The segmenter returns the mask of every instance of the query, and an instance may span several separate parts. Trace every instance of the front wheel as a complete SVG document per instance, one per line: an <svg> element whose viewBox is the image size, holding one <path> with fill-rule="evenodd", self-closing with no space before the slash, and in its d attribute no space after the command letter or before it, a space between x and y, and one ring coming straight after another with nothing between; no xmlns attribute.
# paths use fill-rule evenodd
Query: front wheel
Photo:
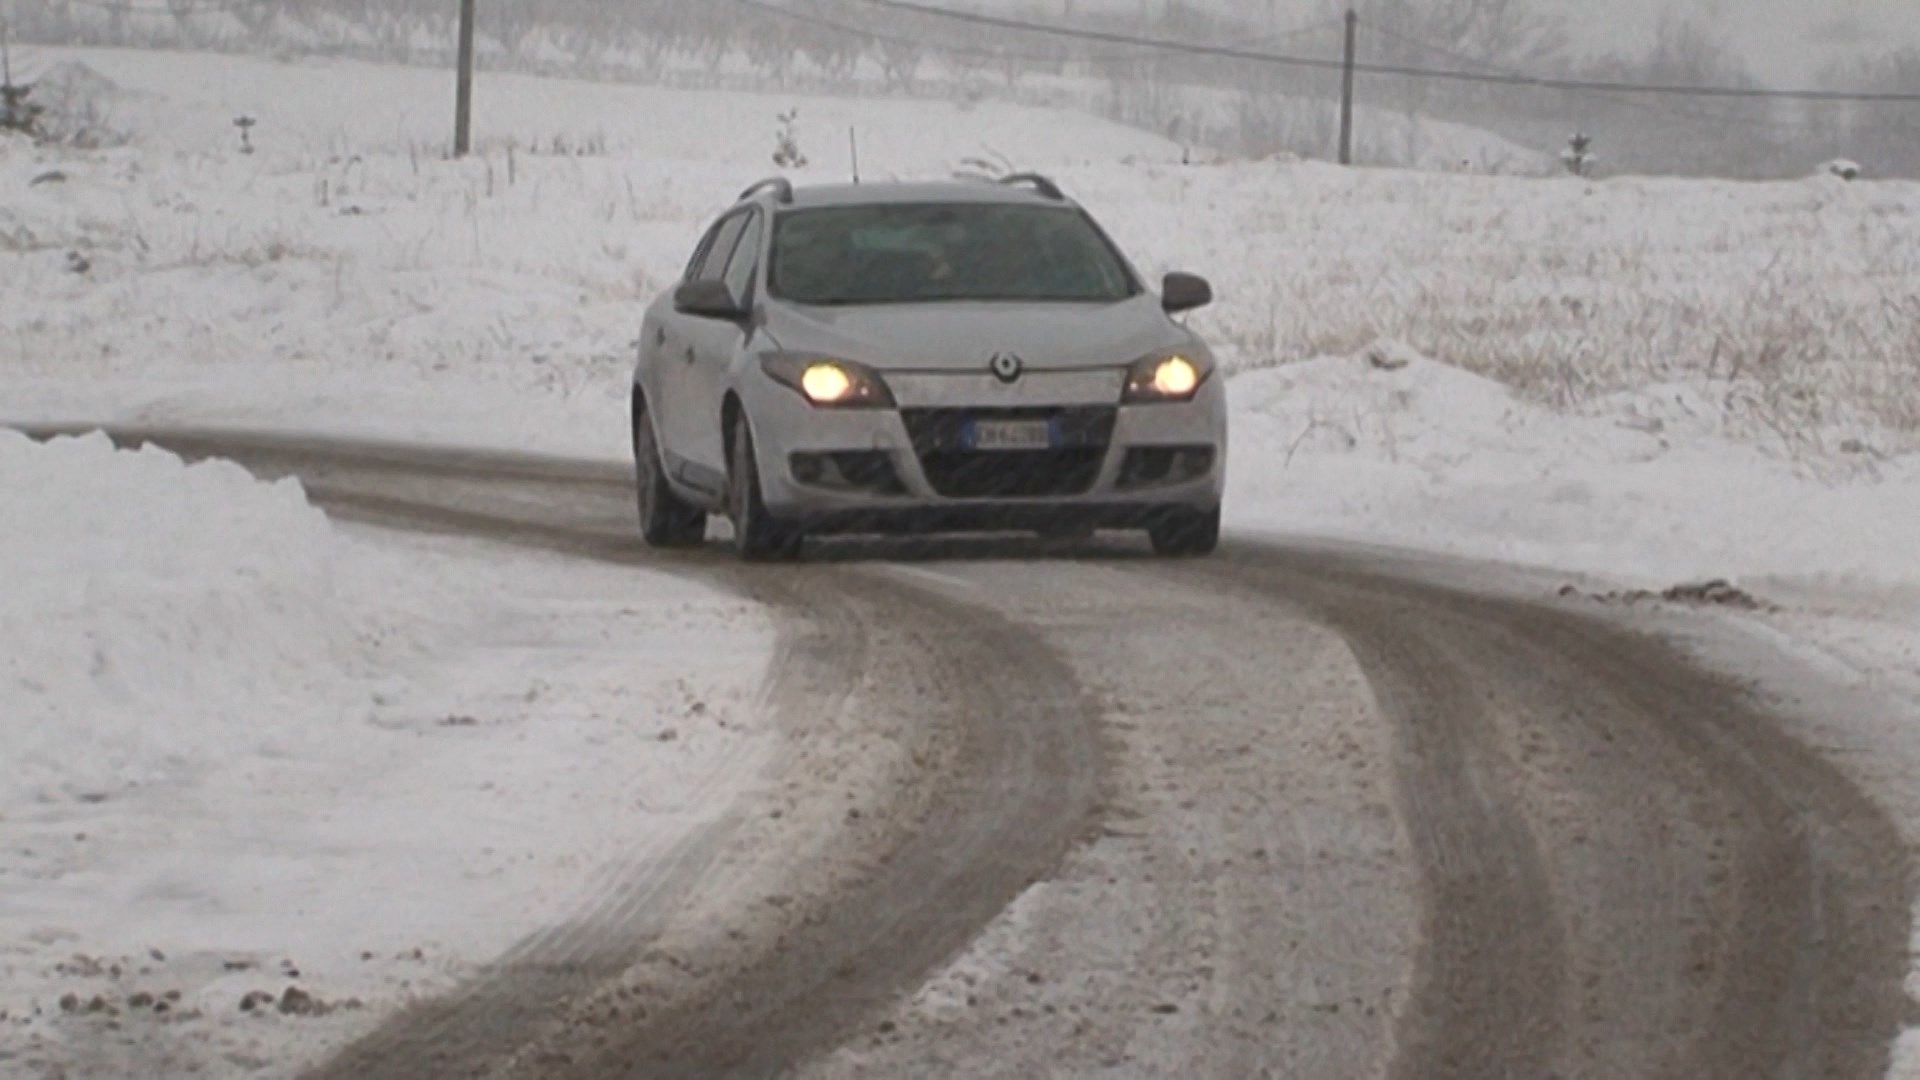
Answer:
<svg viewBox="0 0 1920 1080"><path fill-rule="evenodd" d="M638 403L634 420L634 447L636 478L636 498L642 538L651 546L658 548L673 548L697 546L704 541L707 515L705 511L684 501L672 491L665 474L664 464L650 410L644 403Z"/></svg>
<svg viewBox="0 0 1920 1080"><path fill-rule="evenodd" d="M1194 557L1207 555L1217 550L1220 534L1220 509L1217 505L1205 510L1182 509L1171 511L1162 519L1149 526L1148 533L1154 552L1158 555L1168 557Z"/></svg>
<svg viewBox="0 0 1920 1080"><path fill-rule="evenodd" d="M736 551L744 560L765 561L795 558L803 545L800 531L774 519L764 504L751 430L743 415L735 422L730 447L728 480L729 514L733 521Z"/></svg>

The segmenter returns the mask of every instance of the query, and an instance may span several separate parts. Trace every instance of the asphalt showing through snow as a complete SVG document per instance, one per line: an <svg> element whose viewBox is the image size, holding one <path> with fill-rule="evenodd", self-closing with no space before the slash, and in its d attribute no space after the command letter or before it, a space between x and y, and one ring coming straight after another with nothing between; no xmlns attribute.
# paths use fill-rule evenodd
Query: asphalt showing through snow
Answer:
<svg viewBox="0 0 1920 1080"><path fill-rule="evenodd" d="M828 1076L861 1071L829 1052L860 1044L881 1075L928 1074L955 1060L904 1029L870 1040L871 1025L972 944L1027 889L1104 842L1127 790L1144 788L1124 712L1167 680L1138 658L1143 635L1179 641L1179 654L1239 656L1155 716L1199 731L1231 709L1253 724L1307 707L1301 674L1253 658L1301 651L1309 627L1338 636L1365 679L1362 720L1378 741L1406 874L1359 869L1301 909L1258 896L1297 896L1299 866L1252 869L1223 855L1237 829L1254 836L1273 807L1235 802L1239 819L1188 844L1221 847L1219 905L1235 976L1216 1012L1282 1017L1299 986L1271 975L1305 928L1355 936L1406 892L1405 948L1351 961L1386 1004L1258 1030L1193 1027L1195 1074L1438 1077L1879 1077L1903 1017L1910 875L1896 827L1830 765L1786 737L1763 703L1654 638L1558 604L1446 584L1391 555L1238 541L1204 563L1163 563L1104 541L1065 548L1004 541L835 543L799 566L738 566L716 551L657 558L634 540L627 472L616 464L325 438L222 431L124 432L191 457L229 457L264 475L296 475L330 514L379 527L442 533L690 574L769 606L784 630L766 695L800 748L787 785L805 785L806 733L882 713L906 724L922 774L897 792L897 827L828 839L807 855L822 885L778 924L749 922L692 972L635 980L664 919L726 860L774 856L726 829L693 838L643 896L609 885L570 927L542 928L455 994L405 1011L313 1074L324 1077L490 1075L574 1077L770 1076L793 1068ZM1058 1070L1072 1048L998 1039L986 1016L963 1035L977 1062L1004 1076ZM1180 957L1149 939L1179 934L1179 905L1162 903L1160 921L1142 920L1140 956ZM1090 1015L1043 1042L1096 1037L1114 1018ZM1070 969L1076 948L1069 926L1056 959ZM1114 877L1115 904L1136 883Z"/></svg>

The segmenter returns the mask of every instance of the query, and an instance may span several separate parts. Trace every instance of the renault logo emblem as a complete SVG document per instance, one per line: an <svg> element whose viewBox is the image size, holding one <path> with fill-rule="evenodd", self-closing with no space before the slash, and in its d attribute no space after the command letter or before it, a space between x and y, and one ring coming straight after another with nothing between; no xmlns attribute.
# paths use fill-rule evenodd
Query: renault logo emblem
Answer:
<svg viewBox="0 0 1920 1080"><path fill-rule="evenodd" d="M1023 369L1023 362L1019 356L1008 352L994 354L990 361L990 368L995 377L1004 383L1012 383L1020 377Z"/></svg>

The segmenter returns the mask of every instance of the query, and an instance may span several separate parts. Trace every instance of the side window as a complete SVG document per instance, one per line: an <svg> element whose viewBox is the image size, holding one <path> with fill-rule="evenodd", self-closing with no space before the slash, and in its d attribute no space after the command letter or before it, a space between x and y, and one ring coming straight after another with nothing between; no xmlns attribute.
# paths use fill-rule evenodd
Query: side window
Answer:
<svg viewBox="0 0 1920 1080"><path fill-rule="evenodd" d="M697 262L697 268L687 278L691 281L722 281L726 266L738 239L748 220L748 213L737 213L725 219L718 225L711 242Z"/></svg>
<svg viewBox="0 0 1920 1080"><path fill-rule="evenodd" d="M712 250L721 228L726 224L724 220L717 222L706 231L697 245L683 273L683 281L697 281L697 272L707 255Z"/></svg>
<svg viewBox="0 0 1920 1080"><path fill-rule="evenodd" d="M752 301L752 288L758 263L761 233L761 214L751 213L724 271L724 279L734 297L743 301Z"/></svg>

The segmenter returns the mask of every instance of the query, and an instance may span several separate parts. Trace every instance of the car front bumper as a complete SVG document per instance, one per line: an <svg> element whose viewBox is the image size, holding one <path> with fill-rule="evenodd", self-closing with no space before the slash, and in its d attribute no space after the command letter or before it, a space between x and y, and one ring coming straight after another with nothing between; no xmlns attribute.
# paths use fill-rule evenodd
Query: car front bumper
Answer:
<svg viewBox="0 0 1920 1080"><path fill-rule="evenodd" d="M763 497L770 512L816 532L876 532L1046 528L1052 526L1140 527L1180 509L1208 510L1219 504L1224 484L1227 444L1225 379L1215 374L1189 402L1120 405L1122 371L1034 373L1010 386L985 375L889 376L898 409L827 409L813 407L791 389L765 379L743 388L747 414L753 425ZM1044 419L1055 424L1055 443L1044 450L970 450L956 436L973 419Z"/></svg>

